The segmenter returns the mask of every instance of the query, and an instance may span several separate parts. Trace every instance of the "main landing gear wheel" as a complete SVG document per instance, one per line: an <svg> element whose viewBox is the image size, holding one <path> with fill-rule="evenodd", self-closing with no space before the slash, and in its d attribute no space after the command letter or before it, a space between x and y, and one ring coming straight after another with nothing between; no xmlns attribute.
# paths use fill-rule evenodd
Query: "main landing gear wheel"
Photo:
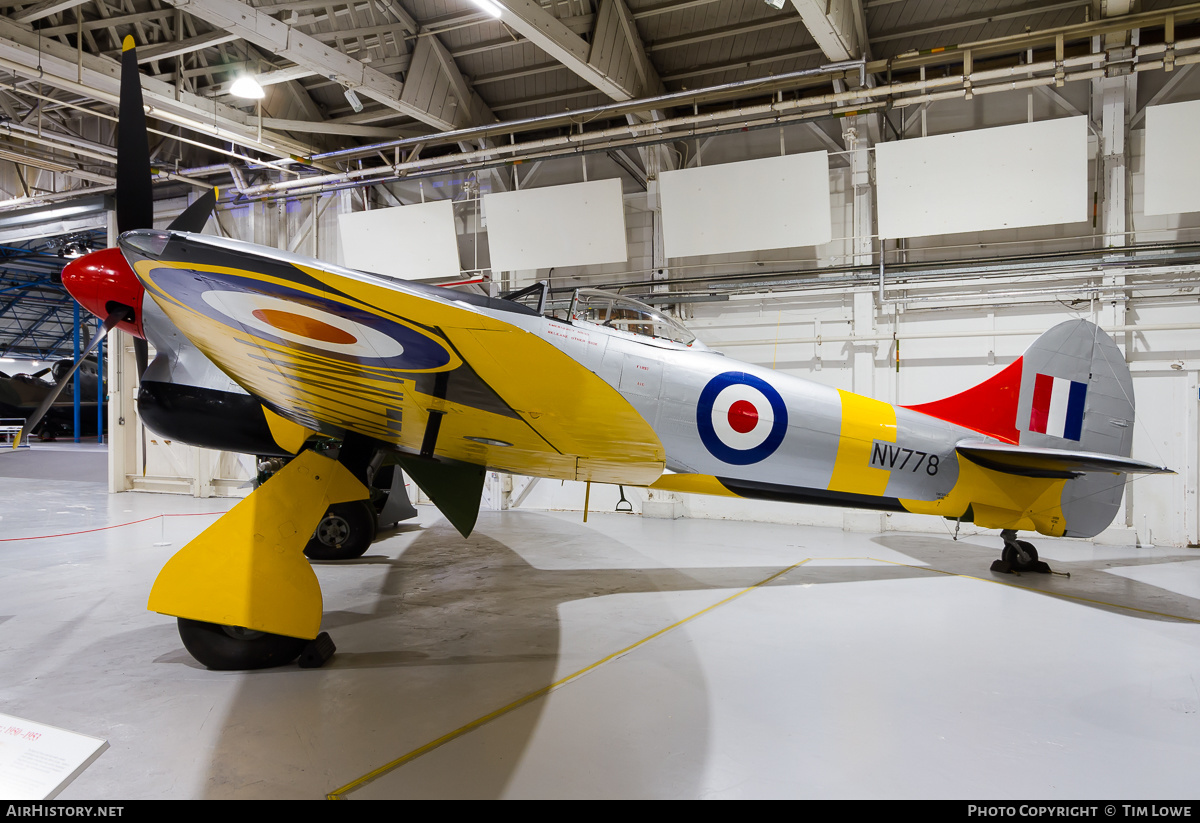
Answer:
<svg viewBox="0 0 1200 823"><path fill-rule="evenodd" d="M993 563L991 567L992 571L1010 574L1026 572L1051 573L1050 567L1044 562L1040 560L1036 548L1029 542L1016 539L1016 532L1012 530L1004 530L1001 534L1004 543L1001 558Z"/></svg>
<svg viewBox="0 0 1200 823"><path fill-rule="evenodd" d="M340 560L356 558L364 554L374 539L377 526L375 509L369 501L363 500L331 505L304 549L304 554L313 560Z"/></svg>
<svg viewBox="0 0 1200 823"><path fill-rule="evenodd" d="M178 631L186 649L196 660L212 670L248 670L275 667L289 664L298 657L310 641L303 639L178 617Z"/></svg>

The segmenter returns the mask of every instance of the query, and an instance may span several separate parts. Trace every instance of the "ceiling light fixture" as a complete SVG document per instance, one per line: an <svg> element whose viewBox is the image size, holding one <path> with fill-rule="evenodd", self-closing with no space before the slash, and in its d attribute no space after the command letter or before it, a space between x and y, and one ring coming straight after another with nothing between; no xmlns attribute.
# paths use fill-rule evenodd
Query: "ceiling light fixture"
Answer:
<svg viewBox="0 0 1200 823"><path fill-rule="evenodd" d="M258 100L263 99L265 93L261 85L251 76L247 74L243 74L236 79L230 89L230 93L234 96L246 99Z"/></svg>
<svg viewBox="0 0 1200 823"><path fill-rule="evenodd" d="M348 87L344 89L344 95L347 101L350 105L355 113L361 113L364 108L363 104L353 89Z"/></svg>
<svg viewBox="0 0 1200 823"><path fill-rule="evenodd" d="M768 5L778 10L783 8L786 0L764 0Z"/></svg>
<svg viewBox="0 0 1200 823"><path fill-rule="evenodd" d="M492 0L471 0L475 5L493 17L500 18L504 9L497 3Z"/></svg>

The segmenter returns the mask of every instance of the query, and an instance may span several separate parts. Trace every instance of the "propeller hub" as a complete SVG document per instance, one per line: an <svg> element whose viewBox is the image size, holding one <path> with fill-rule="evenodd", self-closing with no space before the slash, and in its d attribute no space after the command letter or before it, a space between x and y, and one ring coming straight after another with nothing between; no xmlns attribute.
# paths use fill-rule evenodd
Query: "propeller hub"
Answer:
<svg viewBox="0 0 1200 823"><path fill-rule="evenodd" d="M106 318L121 307L127 307L130 311L130 319L123 320L115 326L140 338L145 337L142 325L141 307L144 296L144 289L120 249L115 247L90 253L69 263L62 271L62 283L74 299L97 317Z"/></svg>

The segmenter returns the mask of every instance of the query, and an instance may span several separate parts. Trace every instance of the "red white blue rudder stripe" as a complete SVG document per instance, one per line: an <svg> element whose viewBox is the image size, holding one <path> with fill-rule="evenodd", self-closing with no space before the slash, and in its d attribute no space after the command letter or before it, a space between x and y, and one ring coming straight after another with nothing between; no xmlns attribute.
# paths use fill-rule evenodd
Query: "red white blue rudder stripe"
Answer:
<svg viewBox="0 0 1200 823"><path fill-rule="evenodd" d="M1081 438L1083 420L1088 387L1086 383L1038 373L1035 378L1028 430L1078 442Z"/></svg>

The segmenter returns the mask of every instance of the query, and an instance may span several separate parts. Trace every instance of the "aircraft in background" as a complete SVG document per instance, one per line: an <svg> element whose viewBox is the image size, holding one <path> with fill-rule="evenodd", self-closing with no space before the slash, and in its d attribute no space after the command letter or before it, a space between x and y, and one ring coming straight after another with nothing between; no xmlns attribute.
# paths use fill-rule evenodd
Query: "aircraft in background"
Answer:
<svg viewBox="0 0 1200 823"><path fill-rule="evenodd" d="M312 649L322 620L321 589L302 551L330 506L366 509L372 485L386 466L401 466L465 537L474 529L486 470L677 491L928 514L1002 530L1001 571L1045 569L1033 547L1016 532L1090 538L1109 525L1119 505L1126 473L1168 471L1130 458L1134 407L1129 369L1113 340L1084 319L1065 322L1043 334L1020 359L980 385L946 399L917 406L896 406L728 358L709 349L677 321L634 299L598 290L576 289L566 317L546 316L544 283L504 300L399 282L252 244L200 234L216 195L198 200L165 231L151 229L150 180L135 55L128 39L123 61L118 180L119 248L95 252L68 265L62 282L83 306L139 339L140 405L150 427L174 428L177 439L279 457L287 464L167 562L150 593L149 609L176 617L188 652L210 668L252 668L283 664ZM154 363L145 364L147 336L159 351ZM336 455L310 446L338 441Z"/></svg>
<svg viewBox="0 0 1200 823"><path fill-rule="evenodd" d="M0 419L26 419L32 417L39 406L61 381L63 375L71 371L74 362L67 359L55 361L52 365L30 374L25 373L10 375L0 372ZM34 432L44 442L72 433L74 429L74 410L73 396L56 394L56 398ZM98 380L97 369L94 360L83 361L78 373L81 377L81 435L96 435Z"/></svg>

